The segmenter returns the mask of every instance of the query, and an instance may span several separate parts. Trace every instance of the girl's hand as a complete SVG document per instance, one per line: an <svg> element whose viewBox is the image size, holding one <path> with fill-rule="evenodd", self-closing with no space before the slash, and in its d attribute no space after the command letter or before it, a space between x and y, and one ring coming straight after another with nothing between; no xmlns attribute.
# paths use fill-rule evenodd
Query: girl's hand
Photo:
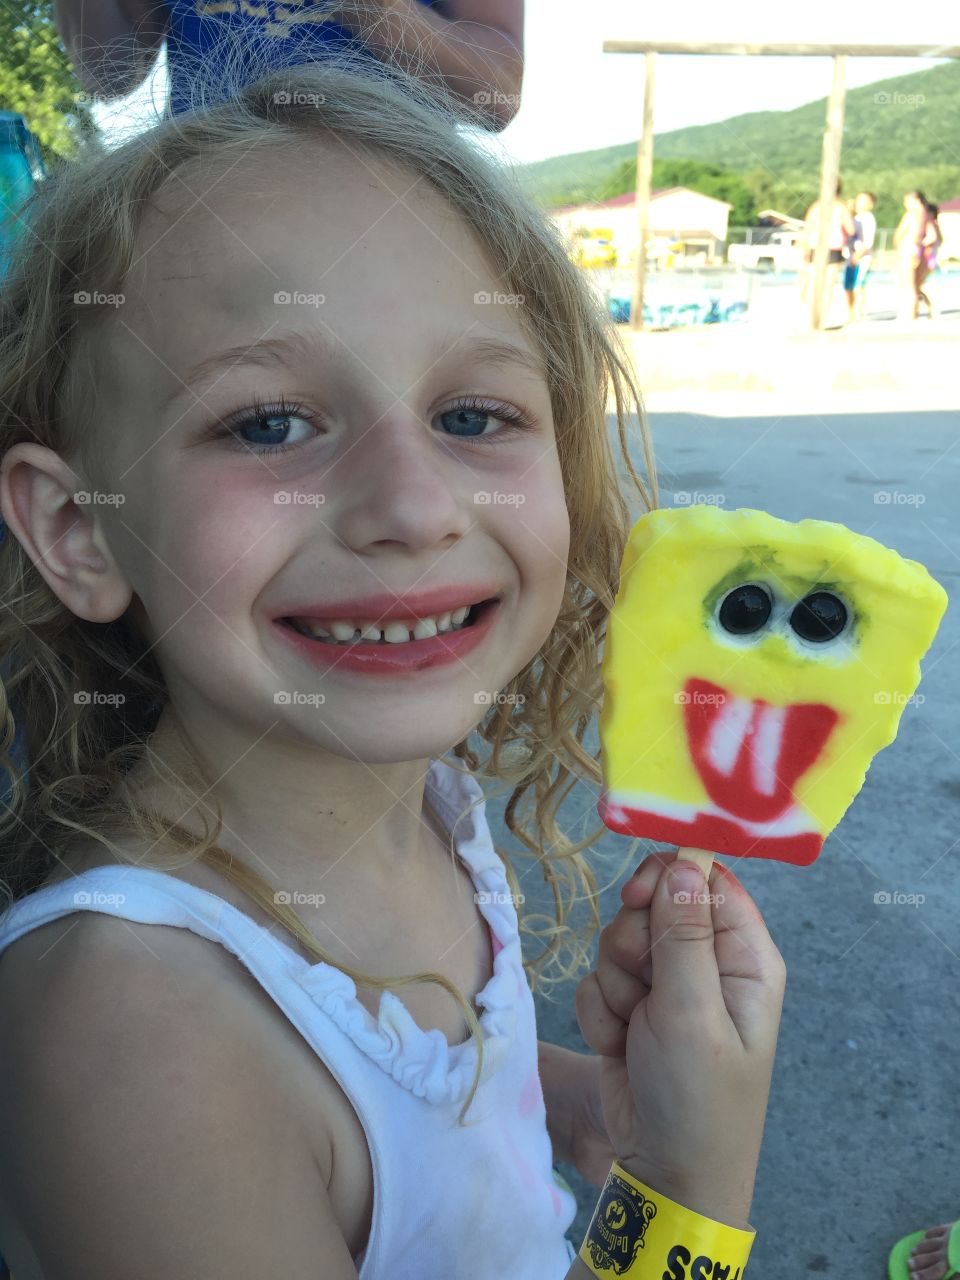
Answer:
<svg viewBox="0 0 960 1280"><path fill-rule="evenodd" d="M587 1054L574 1054L571 1061L566 1061L564 1087L570 1100L568 1145L567 1158L587 1182L598 1188L603 1188L612 1163L617 1157L606 1130L600 1091L600 1073L602 1058Z"/></svg>
<svg viewBox="0 0 960 1280"><path fill-rule="evenodd" d="M735 1226L746 1227L763 1129L783 996L786 969L752 900L729 868L714 862L708 893L698 869L699 890L672 881L676 852L651 854L620 891L624 906L600 935L598 967L579 984L576 993L577 1016L585 1042L601 1056L599 1087L603 1120L618 1160L640 1180L695 1210Z"/></svg>

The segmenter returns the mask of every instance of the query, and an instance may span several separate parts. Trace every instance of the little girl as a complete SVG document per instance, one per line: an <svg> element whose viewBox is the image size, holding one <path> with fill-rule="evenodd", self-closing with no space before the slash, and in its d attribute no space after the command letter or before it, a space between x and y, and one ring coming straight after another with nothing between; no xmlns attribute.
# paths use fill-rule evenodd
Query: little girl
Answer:
<svg viewBox="0 0 960 1280"><path fill-rule="evenodd" d="M557 829L557 808L578 776L596 787L600 765L581 744L600 697L598 652L630 521L604 416L614 397L620 452L642 508L653 501L629 458L626 421L640 394L599 304L567 259L560 238L504 171L471 146L422 88L398 72L370 79L332 64L273 73L213 109L164 121L116 149L63 165L31 208L29 245L0 298L2 575L2 763L10 780L0 827L6 910L0 920L0 1247L16 1280L210 1279L553 1280L589 1274L565 1237L577 1205L551 1165L565 1159L600 1186L613 1159L698 1212L746 1228L782 999L782 961L733 874L717 866L718 905L674 891L670 856L648 857L603 936L599 967L577 987L579 1025L598 1058L537 1042L530 975L577 976L597 925L596 880L583 852ZM505 821L535 859L521 875L492 845L478 773L512 787ZM537 932L517 916L535 862L555 894L556 922ZM591 902L586 938L563 922L578 896ZM524 963L520 930L550 943ZM485 760L467 742L473 730L491 749Z"/></svg>

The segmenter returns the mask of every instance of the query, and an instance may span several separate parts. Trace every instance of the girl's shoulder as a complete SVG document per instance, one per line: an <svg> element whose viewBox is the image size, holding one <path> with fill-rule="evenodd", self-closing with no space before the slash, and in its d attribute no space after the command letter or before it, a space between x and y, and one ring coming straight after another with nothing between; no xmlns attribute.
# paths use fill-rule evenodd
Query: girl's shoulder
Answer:
<svg viewBox="0 0 960 1280"><path fill-rule="evenodd" d="M152 1055L207 1053L210 1045L233 1046L265 1082L281 1080L291 1120L308 1139L315 1162L329 1180L332 1147L327 1123L316 1107L316 1057L246 967L226 947L180 926L145 923L86 908L33 927L0 952L0 1118L3 1112L4 1080L21 1078L32 1062L53 1061L72 1064L95 1080L108 1064L97 1057L109 1045L113 1054L135 1053L148 1044ZM255 905L211 869L199 864L163 872L231 900L249 915L257 914ZM97 866L118 865L101 845L70 856L43 883L44 888ZM119 842L136 854L135 840Z"/></svg>

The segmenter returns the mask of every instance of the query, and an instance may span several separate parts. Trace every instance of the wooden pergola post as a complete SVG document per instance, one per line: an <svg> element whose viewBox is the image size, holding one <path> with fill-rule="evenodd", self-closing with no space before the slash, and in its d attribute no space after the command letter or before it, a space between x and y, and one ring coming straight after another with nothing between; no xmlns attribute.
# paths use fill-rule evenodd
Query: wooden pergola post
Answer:
<svg viewBox="0 0 960 1280"><path fill-rule="evenodd" d="M643 327L644 296L646 275L646 248L649 231L649 216L654 139L653 128L656 52L648 51L645 55L645 75L642 132L638 143L636 189L636 213L638 228L638 244L636 270L630 316L630 326L635 330Z"/></svg>
<svg viewBox="0 0 960 1280"><path fill-rule="evenodd" d="M816 330L822 327L829 314L831 299L825 293L832 214L839 176L845 102L845 86L846 54L834 55L833 83L828 103L821 159L821 172L817 224L817 237L812 264L812 284L809 301L812 328Z"/></svg>
<svg viewBox="0 0 960 1280"><path fill-rule="evenodd" d="M602 48L605 53L645 53L646 73L642 131L638 149L636 200L640 237L630 319L630 329L642 329L646 268L646 237L648 232L653 149L654 54L764 56L831 56L834 60L833 85L829 100L822 152L820 192L820 210L831 210L839 170L844 114L846 57L960 58L960 46L910 45L758 44L714 42L649 42L629 40L604 40ZM811 323L815 329L822 327L826 300L823 296L829 233L829 214L819 219L818 239L812 265Z"/></svg>

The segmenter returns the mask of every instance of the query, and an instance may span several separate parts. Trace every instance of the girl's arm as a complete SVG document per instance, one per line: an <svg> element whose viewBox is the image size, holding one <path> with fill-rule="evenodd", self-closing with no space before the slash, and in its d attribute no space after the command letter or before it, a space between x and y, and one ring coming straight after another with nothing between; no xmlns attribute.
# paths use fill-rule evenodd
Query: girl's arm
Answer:
<svg viewBox="0 0 960 1280"><path fill-rule="evenodd" d="M330 1203L322 1153L277 1084L278 1059L264 1045L273 1024L237 985L225 980L218 945L180 930L83 913L44 958L38 943L17 975L9 972L18 948L61 922L39 928L5 952L0 1014L11 1013L9 992L17 984L15 1007L25 1016L5 1025L0 1051L0 1196L35 1249L45 1280L130 1280L131 1275L182 1280L261 1280L265 1278L357 1280L357 1272ZM17 1276L17 1257L6 1259Z"/></svg>
<svg viewBox="0 0 960 1280"><path fill-rule="evenodd" d="M169 10L164 0L54 0L54 15L59 34L72 62L75 73L87 91L107 99L123 98L144 81L155 62L169 23Z"/></svg>

